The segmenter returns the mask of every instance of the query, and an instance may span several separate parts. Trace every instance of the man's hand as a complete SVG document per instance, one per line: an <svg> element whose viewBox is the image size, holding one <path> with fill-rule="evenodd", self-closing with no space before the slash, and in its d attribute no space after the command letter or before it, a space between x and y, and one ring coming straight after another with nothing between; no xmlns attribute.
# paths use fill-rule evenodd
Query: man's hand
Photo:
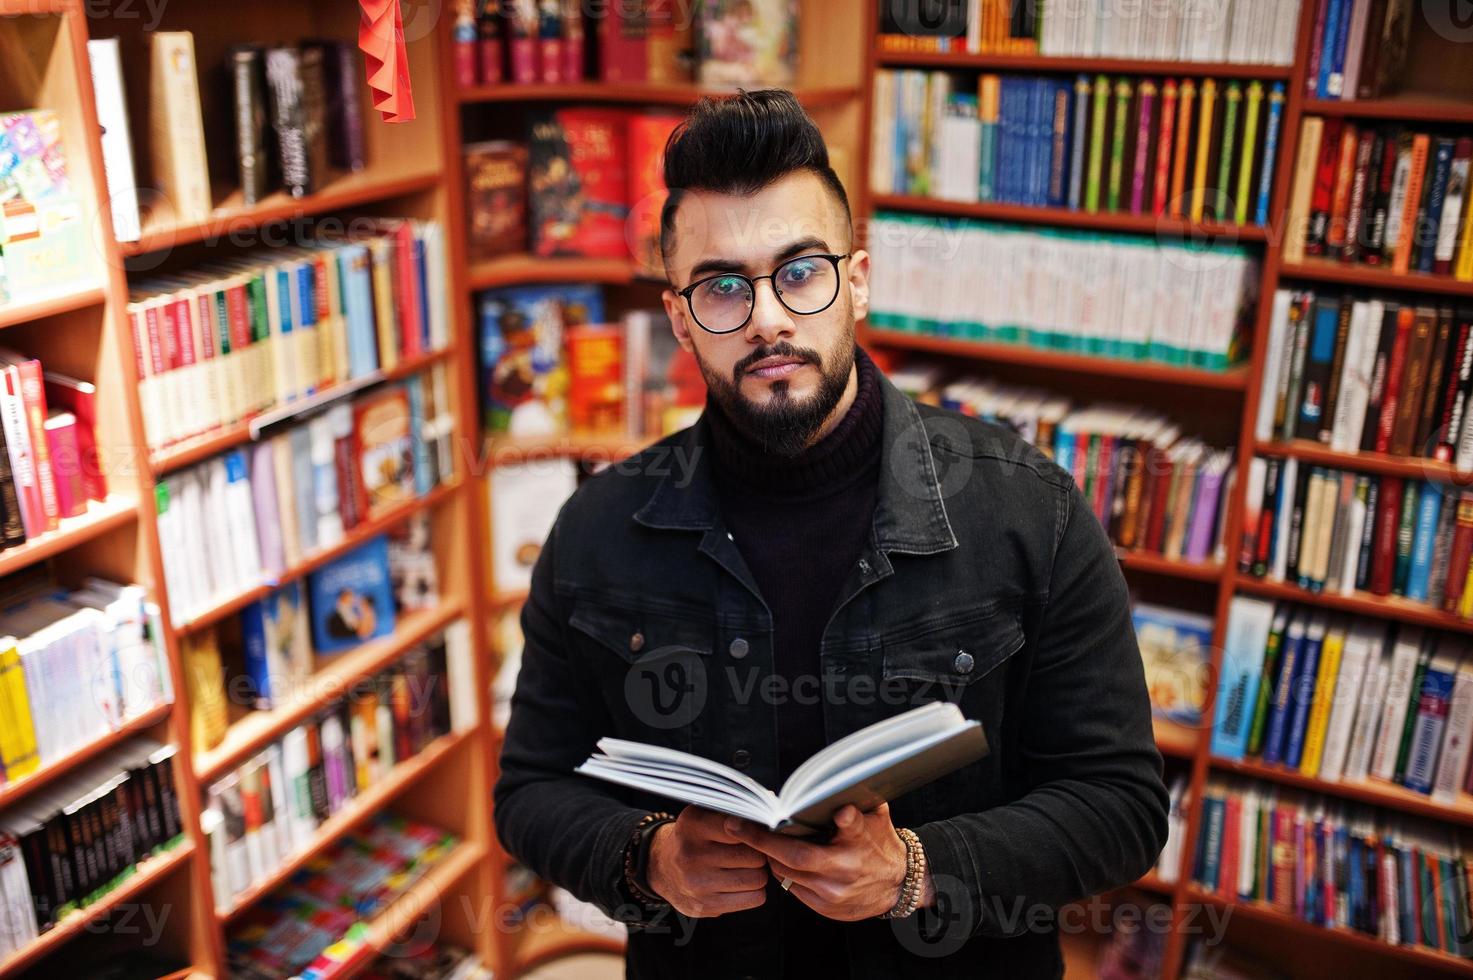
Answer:
<svg viewBox="0 0 1473 980"><path fill-rule="evenodd" d="M834 815L837 832L828 843L820 844L768 831L752 822L727 817L727 829L738 839L765 855L775 878L792 880L790 892L806 905L825 917L841 921L856 921L881 915L894 907L900 895L907 866L907 848L893 828L887 803L866 815L850 804ZM921 904L928 905L933 902L933 888L928 876Z"/></svg>
<svg viewBox="0 0 1473 980"><path fill-rule="evenodd" d="M650 887L680 913L693 917L710 917L757 907L763 904L768 876L765 857L728 832L725 816L694 806L687 806L674 821L657 827L651 840L647 876Z"/></svg>

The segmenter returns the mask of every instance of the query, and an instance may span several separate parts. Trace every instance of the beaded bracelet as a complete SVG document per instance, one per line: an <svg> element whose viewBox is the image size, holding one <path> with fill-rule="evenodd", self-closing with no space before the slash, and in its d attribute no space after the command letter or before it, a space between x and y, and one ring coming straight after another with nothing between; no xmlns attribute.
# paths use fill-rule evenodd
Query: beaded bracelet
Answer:
<svg viewBox="0 0 1473 980"><path fill-rule="evenodd" d="M624 850L623 860L624 884L632 896L642 905L649 909L661 908L668 904L665 900L653 894L638 882L638 872L645 869L636 868L635 862L640 853L644 835L661 824L674 822L676 818L667 812L652 812L642 817L633 830Z"/></svg>
<svg viewBox="0 0 1473 980"><path fill-rule="evenodd" d="M905 844L907 853L906 870L899 897L894 907L879 916L881 918L896 919L909 917L916 911L924 894L927 866L927 859L919 837L911 830L904 828L896 828L896 833Z"/></svg>

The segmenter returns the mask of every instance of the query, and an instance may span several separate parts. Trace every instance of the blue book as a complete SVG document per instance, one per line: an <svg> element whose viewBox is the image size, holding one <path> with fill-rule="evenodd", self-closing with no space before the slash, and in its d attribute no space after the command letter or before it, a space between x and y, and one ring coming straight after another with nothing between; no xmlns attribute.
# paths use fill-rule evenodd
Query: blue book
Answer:
<svg viewBox="0 0 1473 980"><path fill-rule="evenodd" d="M301 603L301 582L290 582L265 599L252 603L241 611L240 618L247 694L256 710L269 710L280 705L289 693L282 687L290 678L290 663L295 645L300 642L295 633L297 626L296 615Z"/></svg>
<svg viewBox="0 0 1473 980"><path fill-rule="evenodd" d="M1349 908L1349 920L1352 928L1362 928L1365 892L1364 883L1364 842L1357 836L1352 836L1349 842L1349 865L1347 879L1347 896Z"/></svg>
<svg viewBox="0 0 1473 980"><path fill-rule="evenodd" d="M1314 318L1307 360L1303 370L1304 384L1303 394L1298 411L1295 434L1300 438L1313 441L1320 438L1321 429L1327 427L1324 415L1328 386L1331 382L1330 375L1335 353L1340 302L1338 296L1318 298L1313 306Z"/></svg>
<svg viewBox="0 0 1473 980"><path fill-rule="evenodd" d="M421 375L415 374L408 379L405 386L409 405L411 448L412 455L415 493L422 496L434 487L437 481L437 474L433 472L428 445L425 440L424 428L425 424L424 409L423 380Z"/></svg>
<svg viewBox="0 0 1473 980"><path fill-rule="evenodd" d="M1430 575L1442 500L1442 494L1439 488L1430 483L1423 482L1420 487L1411 561L1405 597L1414 601L1427 602Z"/></svg>
<svg viewBox="0 0 1473 980"><path fill-rule="evenodd" d="M1045 205L1051 146L1052 118L1052 80L1044 76L1032 80L1030 88L1030 157L1028 161L1028 204L1035 206Z"/></svg>
<svg viewBox="0 0 1473 980"><path fill-rule="evenodd" d="M1269 163L1276 159L1282 120L1285 96L1285 87L1283 82L1275 82L1271 89L1268 100L1268 110L1264 133L1264 164L1261 169L1256 206L1255 223L1261 225L1267 224L1275 168Z"/></svg>
<svg viewBox="0 0 1473 980"><path fill-rule="evenodd" d="M1010 76L1001 76L999 80L999 104L996 140L997 154L995 173L995 190L996 200L1002 203L1016 203L1013 196L1013 189L1016 177L1016 169L1012 156L1015 139L1015 115L1014 100L1016 89L1016 80Z"/></svg>
<svg viewBox="0 0 1473 980"><path fill-rule="evenodd" d="M1333 98L1330 87L1330 78L1334 56L1334 48L1337 39L1342 8L1347 0L1328 0L1321 42L1321 55L1315 91L1316 96L1323 99Z"/></svg>
<svg viewBox="0 0 1473 980"><path fill-rule="evenodd" d="M1353 8L1352 0L1338 0L1339 15L1333 37L1335 42L1329 52L1331 62L1328 80L1327 97L1343 99L1347 98L1344 88L1344 69L1350 24L1352 20Z"/></svg>
<svg viewBox="0 0 1473 980"><path fill-rule="evenodd" d="M428 288L425 241L418 233L412 237L412 255L416 276L416 292L415 301L419 312L418 321L420 325L421 341L421 350L431 350L430 319L428 303Z"/></svg>
<svg viewBox="0 0 1473 980"><path fill-rule="evenodd" d="M291 352L296 348L292 336L294 325L292 309L293 304L294 270L285 264L277 266L267 274L275 274L277 293L277 301L279 325L279 337L273 340L278 344L276 356L291 359ZM278 400L290 400L301 396L302 392L294 391L277 391Z"/></svg>
<svg viewBox="0 0 1473 980"><path fill-rule="evenodd" d="M1264 742L1263 761L1273 764L1281 763L1284 759L1287 742L1287 735L1292 714L1294 682L1299 673L1298 664L1304 652L1306 625L1303 617L1294 617L1285 635L1278 680L1270 710L1267 734Z"/></svg>
<svg viewBox="0 0 1473 980"><path fill-rule="evenodd" d="M1274 610L1273 602L1238 596L1231 601L1216 703L1216 710L1211 748L1213 754L1229 759L1240 759L1244 756L1253 717Z"/></svg>
<svg viewBox="0 0 1473 980"><path fill-rule="evenodd" d="M315 331L318 327L317 310L316 267L314 261L302 260L296 266L296 276L297 328L308 329ZM303 378L304 386L301 394L308 395L313 393L317 390L319 378ZM316 346L315 339L310 342Z"/></svg>
<svg viewBox="0 0 1473 980"><path fill-rule="evenodd" d="M1458 664L1457 656L1440 652L1429 662L1423 677L1410 738L1410 745L1403 782L1408 789L1425 794L1430 794L1449 713Z"/></svg>
<svg viewBox="0 0 1473 980"><path fill-rule="evenodd" d="M1056 79L1051 87L1049 103L1048 144L1050 148L1048 168L1045 177L1047 191L1045 203L1051 207L1063 207L1067 200L1070 177L1069 167L1072 154L1070 125L1073 112L1073 90L1071 82ZM1059 176L1058 180L1053 179L1056 172ZM1062 133L1055 127L1062 126Z"/></svg>
<svg viewBox="0 0 1473 980"><path fill-rule="evenodd" d="M895 111L892 146L893 162L891 184L891 193L902 194L909 192L907 178L907 129L909 122L905 99L906 86L905 71L895 71L890 73L891 82L894 89L893 100Z"/></svg>
<svg viewBox="0 0 1473 980"><path fill-rule="evenodd" d="M1307 630L1302 654L1297 660L1292 709L1287 747L1283 762L1291 768L1299 769L1302 759L1304 738L1309 714L1314 700L1319 660L1328 624L1328 615L1319 613L1311 619Z"/></svg>
<svg viewBox="0 0 1473 980"><path fill-rule="evenodd" d="M1204 800L1205 818L1199 875L1198 880L1210 890L1214 891L1218 888L1221 860L1223 826L1225 815L1225 801L1221 796L1213 795Z"/></svg>
<svg viewBox="0 0 1473 980"><path fill-rule="evenodd" d="M389 568L387 537L379 535L356 549L320 567L309 575L307 582L314 648L318 655L338 653L353 649L365 642L391 634L395 627L395 608Z"/></svg>
<svg viewBox="0 0 1473 980"><path fill-rule="evenodd" d="M1442 221L1448 190L1455 144L1454 139L1443 137L1437 139L1430 168L1430 185L1427 193L1426 218L1425 225L1418 229L1418 238L1414 246L1417 270L1430 274L1433 270L1439 228ZM1456 222L1458 216L1448 216L1448 220Z"/></svg>
<svg viewBox="0 0 1473 980"><path fill-rule="evenodd" d="M1092 86L1088 75L1080 74L1075 78L1074 87L1073 120L1070 139L1070 160L1068 180L1068 207L1073 210L1080 210L1082 203L1085 163L1086 136Z"/></svg>
<svg viewBox="0 0 1473 980"><path fill-rule="evenodd" d="M349 375L354 378L361 377L377 370L379 366L373 296L371 262L367 246L360 244L341 245L336 249L342 285L344 318L346 322Z"/></svg>

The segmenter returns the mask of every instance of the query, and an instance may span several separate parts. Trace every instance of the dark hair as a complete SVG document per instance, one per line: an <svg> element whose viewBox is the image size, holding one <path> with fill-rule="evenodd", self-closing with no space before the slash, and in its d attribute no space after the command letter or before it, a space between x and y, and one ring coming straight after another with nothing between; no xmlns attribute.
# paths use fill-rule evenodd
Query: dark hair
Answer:
<svg viewBox="0 0 1473 980"><path fill-rule="evenodd" d="M701 191L745 195L753 194L795 171L808 171L818 176L840 202L852 236L852 217L846 191L829 161L827 148L820 130L789 90L765 89L750 92L741 90L731 97L703 97L667 140L664 159L664 183L671 190L661 212L661 251L668 258L673 248L674 217L685 191Z"/></svg>

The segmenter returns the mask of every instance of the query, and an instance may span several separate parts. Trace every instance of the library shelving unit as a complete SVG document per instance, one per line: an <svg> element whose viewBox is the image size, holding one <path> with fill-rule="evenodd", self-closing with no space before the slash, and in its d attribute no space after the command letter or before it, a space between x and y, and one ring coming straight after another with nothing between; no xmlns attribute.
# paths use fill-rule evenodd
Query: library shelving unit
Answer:
<svg viewBox="0 0 1473 980"><path fill-rule="evenodd" d="M1083 398L1109 394L1128 381L1130 400L1183 411L1213 394L1224 396L1210 405L1235 444L1240 473L1254 455L1297 458L1314 464L1470 486L1473 476L1436 461L1371 453L1338 453L1316 442L1256 442L1253 427L1262 390L1272 297L1281 282L1351 286L1378 293L1450 298L1473 297L1473 283L1311 259L1290 265L1282 257L1301 118L1306 115L1456 125L1473 123L1473 52L1450 31L1439 32L1419 9L1412 11L1411 43L1402 92L1379 100L1330 101L1306 98L1306 80L1316 16L1315 0L1301 0L1293 64L1285 66L957 52L896 52L879 49L876 10L871 8L866 116L873 125L873 79L878 69L907 68L972 72L1187 76L1283 81L1287 88L1267 225L1244 227L1117 214L948 201L870 192L867 182L851 191L863 215L885 210L1157 236L1238 241L1263 251L1247 361L1220 374L875 329L861 330L861 340L880 348L920 351L995 370L1001 376L1022 371L1030 383L1068 385ZM1462 633L1473 633L1473 621L1394 597L1329 595L1239 574L1235 555L1245 511L1245 478L1233 484L1224 534L1227 561L1190 567L1159 557L1120 553L1132 590L1149 579L1169 579L1178 596L1197 582L1197 606L1213 611L1214 627L1207 709L1199 729L1157 723L1157 743L1169 763L1190 765L1189 808L1180 866L1173 883L1149 873L1134 888L1173 905L1172 930L1167 939L1162 976L1173 980L1183 972L1189 941L1203 934L1203 910L1229 913L1227 940L1294 976L1473 976L1473 962L1427 948L1392 945L1358 932L1318 927L1262 903L1225 900L1192 882L1193 851L1202 828L1202 799L1208 776L1233 774L1464 827L1473 825L1473 798L1464 793L1450 806L1385 782L1328 782L1254 760L1228 761L1210 753L1216 677L1221 668L1229 603L1235 594L1254 595ZM1066 936L1069 975L1089 975L1097 949ZM870 143L867 126L861 149L866 176Z"/></svg>
<svg viewBox="0 0 1473 980"><path fill-rule="evenodd" d="M552 257L518 254L474 262L468 255L468 220L462 147L476 139L505 138L524 141L529 110L588 105L675 110L687 108L704 95L719 97L734 90L694 84L607 83L594 80L555 84L491 84L457 90L451 58L442 59L439 86L448 95L439 102L446 193L450 200L450 235L457 336L472 353L462 361L468 373L474 370L478 320L473 298L482 289L536 283L595 283L610 287L610 305L615 309L658 306L663 279L653 278L631 259ZM798 74L793 90L824 131L835 167L848 186L855 187L864 119L865 25L846 0L800 0ZM473 415L463 431L477 435L475 461L469 478L470 536L476 543L475 629L481 631L478 649L491 650L488 632L492 616L518 607L526 595L514 589L499 589L491 576L489 503L498 466L555 459L589 462L614 462L638 451L644 442L621 431L576 432L539 438L492 437L480 433ZM619 951L622 944L562 922L539 921L497 928L493 963L498 976L515 977L542 963L575 953ZM510 859L491 842L493 886L498 908L504 906L504 878ZM442 17L440 44L449 51L451 22ZM465 390L474 391L475 374L464 376ZM494 781L494 759L484 777Z"/></svg>
<svg viewBox="0 0 1473 980"><path fill-rule="evenodd" d="M184 843L144 863L122 885L0 962L0 978L42 969L83 976L82 962L136 942L137 925L113 913L150 905L164 915L156 950L188 964L190 977L224 977L226 929L273 887L379 812L389 810L451 830L461 842L417 884L368 923L367 941L337 975L361 973L375 954L425 919L437 922L440 936L474 950L487 964L497 964L495 930L482 928L491 907L493 835L488 807L465 806L466 799L489 799L495 740L490 723L488 661L481 646L474 647L477 724L441 737L386 773L318 829L309 845L241 896L218 896L212 891L209 848L200 826L203 788L212 780L414 646L459 621L472 621L483 595L474 540L463 531L476 520L466 454L457 454L455 476L427 494L379 512L332 547L309 552L288 570L163 630L174 700L21 780L0 786L0 809L11 807L139 732L174 745ZM57 0L0 0L0 96L6 110L42 107L58 113L73 188L80 197L91 242L79 288L35 302L0 307L0 342L40 358L44 365L97 384L99 446L112 496L53 532L0 554L0 576L43 567L63 583L91 574L144 584L171 624L154 500L156 482L173 471L254 441L264 426L292 418L378 382L398 380L443 364L450 375L456 433L475 425L473 345L457 332L448 347L222 432L151 454L146 447L126 306L130 279L188 266L218 254L245 250L270 229L288 229L321 216L404 216L450 223L453 196L446 190L439 65L448 58L427 7L406 32L418 120L398 127L382 124L363 101L368 165L299 200L280 192L247 206L235 189L218 187L206 221L178 222L163 197L146 198L142 238L129 244L114 241L86 41L115 36L141 49L148 29L192 31L198 64L207 72L224 64L227 48L240 43L281 44L321 36L356 42L360 11L356 0L168 5L153 23L134 5ZM393 634L336 657L319 659L311 682L275 710L233 715L224 743L207 750L194 748L181 646L186 637L417 514L428 514L441 593L438 605L402 616ZM205 119L230 118L227 90L206 73L200 79ZM133 111L139 186L148 186L147 129ZM125 66L126 89L136 98L147 91L145 57ZM464 267L451 268L451 279L463 289Z"/></svg>

